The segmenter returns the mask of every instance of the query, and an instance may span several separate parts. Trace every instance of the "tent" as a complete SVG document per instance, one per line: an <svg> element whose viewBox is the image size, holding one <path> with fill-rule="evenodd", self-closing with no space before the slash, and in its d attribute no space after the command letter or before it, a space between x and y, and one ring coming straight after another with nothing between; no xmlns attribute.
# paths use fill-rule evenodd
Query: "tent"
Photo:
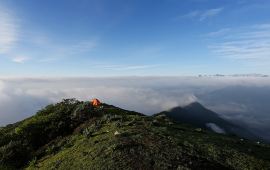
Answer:
<svg viewBox="0 0 270 170"><path fill-rule="evenodd" d="M101 104L101 103L98 99L94 98L93 100L92 98L91 104L94 106L100 106Z"/></svg>

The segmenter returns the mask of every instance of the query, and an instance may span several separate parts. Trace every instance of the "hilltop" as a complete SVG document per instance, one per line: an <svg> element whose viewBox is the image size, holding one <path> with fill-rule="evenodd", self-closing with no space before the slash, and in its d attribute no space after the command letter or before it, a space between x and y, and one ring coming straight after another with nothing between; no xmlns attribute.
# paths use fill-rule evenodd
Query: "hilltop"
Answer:
<svg viewBox="0 0 270 170"><path fill-rule="evenodd" d="M84 102L73 99L66 99L56 104L49 105L30 118L21 121L7 126L0 129L0 169L64 169L62 170L71 169L268 169L270 166L270 146L266 144L259 144L246 140L241 140L237 137L214 133L203 129L175 122L164 114L159 114L152 116L147 116L143 114L132 111L125 110L111 105L103 104L94 108L89 102Z"/></svg>

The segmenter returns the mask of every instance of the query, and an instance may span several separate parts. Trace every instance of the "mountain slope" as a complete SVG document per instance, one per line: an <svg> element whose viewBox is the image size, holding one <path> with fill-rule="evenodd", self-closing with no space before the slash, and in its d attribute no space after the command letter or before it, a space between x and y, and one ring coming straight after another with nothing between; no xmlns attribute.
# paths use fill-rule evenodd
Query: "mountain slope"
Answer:
<svg viewBox="0 0 270 170"><path fill-rule="evenodd" d="M92 169L267 169L270 165L270 146L263 144L257 144L247 141L242 141L237 138L234 138L201 130L173 122L163 114L152 116L148 116L138 113L121 109L110 105L104 104L100 107L93 107L87 102L82 102L72 99L61 102L54 105L50 105L40 111L34 116L12 125L0 129L0 169Z"/></svg>
<svg viewBox="0 0 270 170"><path fill-rule="evenodd" d="M206 105L210 106L221 114L225 116L235 122L238 126L248 127L251 132L263 138L270 143L270 120L266 118L269 116L270 110L269 104L270 98L270 86L231 86L225 88L219 89L204 95L198 95L197 97L201 99L204 103Z"/></svg>
<svg viewBox="0 0 270 170"><path fill-rule="evenodd" d="M235 134L242 137L250 139L255 140L261 139L247 130L226 120L222 118L216 113L206 108L199 103L198 102L194 102L184 107L176 107L168 111L161 112L161 113L166 115L172 119L180 123L184 123L193 125L193 126L210 130L218 133Z"/></svg>

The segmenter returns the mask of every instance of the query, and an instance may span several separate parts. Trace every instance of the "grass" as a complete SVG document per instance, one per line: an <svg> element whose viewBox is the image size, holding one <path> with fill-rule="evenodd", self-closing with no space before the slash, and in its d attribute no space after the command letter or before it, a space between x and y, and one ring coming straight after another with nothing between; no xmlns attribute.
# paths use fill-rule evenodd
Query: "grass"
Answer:
<svg viewBox="0 0 270 170"><path fill-rule="evenodd" d="M109 105L104 104L102 107L89 109L89 106L76 101L65 101L65 103L59 104L46 108L33 118L30 118L16 125L1 129L2 133L7 136L16 133L24 135L24 128L31 130L31 126L33 123L37 133L30 133L35 140L40 129L39 124L50 123L50 128L46 130L53 135L48 142L44 143L38 140L39 144L36 148L32 147L32 139L24 145L31 148L29 158L21 167L15 167L7 162L0 161L0 169L25 169L29 170L38 169L61 169L65 170L72 169L256 169L263 170L269 169L270 165L270 146L266 144L258 144L248 141L242 141L238 138L214 133L201 129L195 128L189 125L180 124L173 122L164 115L148 116L138 113L125 110ZM63 132L53 128L58 126L61 121L60 127L68 127L68 131L64 133ZM4 139L0 148L6 147ZM21 128L22 131L15 133L16 128ZM59 112L59 107L66 112L66 113ZM40 117L45 118L46 121L40 121ZM77 110L74 118L73 110ZM54 122L49 121L52 117ZM64 117L59 117L58 113ZM86 111L84 105L88 108ZM82 116L78 111L82 112Z"/></svg>

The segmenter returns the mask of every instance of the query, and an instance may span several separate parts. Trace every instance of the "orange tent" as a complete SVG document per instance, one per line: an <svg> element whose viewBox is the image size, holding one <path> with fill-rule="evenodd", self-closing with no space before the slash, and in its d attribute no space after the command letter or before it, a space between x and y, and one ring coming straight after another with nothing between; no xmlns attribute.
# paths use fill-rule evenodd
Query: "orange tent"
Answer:
<svg viewBox="0 0 270 170"><path fill-rule="evenodd" d="M98 99L94 98L95 99L92 99L91 103L93 106L97 106L101 105L101 103Z"/></svg>

